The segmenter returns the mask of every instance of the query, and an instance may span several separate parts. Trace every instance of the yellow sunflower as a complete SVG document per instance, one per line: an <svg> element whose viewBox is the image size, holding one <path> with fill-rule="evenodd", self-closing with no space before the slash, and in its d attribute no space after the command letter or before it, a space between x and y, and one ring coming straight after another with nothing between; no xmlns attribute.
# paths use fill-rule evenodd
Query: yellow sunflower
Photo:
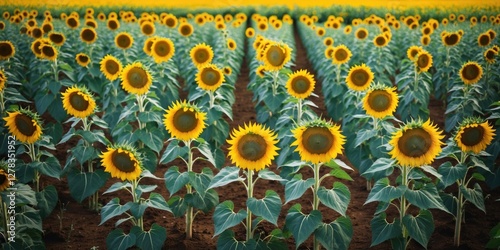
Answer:
<svg viewBox="0 0 500 250"><path fill-rule="evenodd" d="M75 59L80 66L85 67L91 62L91 60L89 56L84 53L80 53L75 56Z"/></svg>
<svg viewBox="0 0 500 250"><path fill-rule="evenodd" d="M485 47L489 45L492 39L490 38L490 34L488 33L483 33L479 35L477 39L478 45L481 47Z"/></svg>
<svg viewBox="0 0 500 250"><path fill-rule="evenodd" d="M442 43L446 46L453 46L457 45L460 41L461 37L459 33L458 32L455 32L451 33L446 33L443 35L442 36Z"/></svg>
<svg viewBox="0 0 500 250"><path fill-rule="evenodd" d="M205 65L210 64L214 56L213 50L212 50L211 46L208 45L204 43L199 43L201 44L198 44L190 50L190 56L192 61L194 65L198 68L204 67Z"/></svg>
<svg viewBox="0 0 500 250"><path fill-rule="evenodd" d="M264 65L259 65L256 70L256 74L261 78L263 78L265 76L266 66Z"/></svg>
<svg viewBox="0 0 500 250"><path fill-rule="evenodd" d="M418 53L422 50L422 47L418 46L410 46L408 50L407 51L407 55L408 59L411 59L409 60L413 61L418 58L416 57Z"/></svg>
<svg viewBox="0 0 500 250"><path fill-rule="evenodd" d="M115 57L111 55L106 55L100 62L100 69L107 79L111 81L115 80L119 77L122 70L122 63Z"/></svg>
<svg viewBox="0 0 500 250"><path fill-rule="evenodd" d="M315 164L328 162L337 157L337 155L342 153L344 142L345 144L345 138L341 133L340 127L330 122L317 119L319 120L314 120L292 130L295 140L290 146L297 146L296 150L299 154L301 159Z"/></svg>
<svg viewBox="0 0 500 250"><path fill-rule="evenodd" d="M224 74L227 75L231 75L232 73L232 68L228 66L227 66L222 69Z"/></svg>
<svg viewBox="0 0 500 250"><path fill-rule="evenodd" d="M100 156L102 165L105 171L110 173L112 177L120 178L123 182L124 180L131 181L135 180L139 178L142 171L142 163L136 151L132 147L125 145L119 145L115 146L108 147L106 152L103 152Z"/></svg>
<svg viewBox="0 0 500 250"><path fill-rule="evenodd" d="M15 46L9 41L0 41L0 60L6 60L14 56L16 51Z"/></svg>
<svg viewBox="0 0 500 250"><path fill-rule="evenodd" d="M224 81L224 75L223 73L216 65L212 64L208 64L200 68L196 76L196 81L199 87L204 90L210 91L214 91L220 87Z"/></svg>
<svg viewBox="0 0 500 250"><path fill-rule="evenodd" d="M233 164L242 169L246 169L255 171L259 171L270 165L271 165L273 159L278 155L277 151L279 148L275 145L278 143L277 136L274 132L260 124L249 123L232 131L231 138L227 140L228 144L230 145L228 154Z"/></svg>
<svg viewBox="0 0 500 250"><path fill-rule="evenodd" d="M346 79L347 86L351 89L357 91L363 91L369 88L370 85L374 78L374 75L370 68L364 64L354 66L350 68L349 72Z"/></svg>
<svg viewBox="0 0 500 250"><path fill-rule="evenodd" d="M228 49L233 50L233 51L237 48L237 44L235 40L231 38L228 38L227 41L227 45Z"/></svg>
<svg viewBox="0 0 500 250"><path fill-rule="evenodd" d="M152 55L151 52L152 52L151 49L154 42L157 38L158 37L152 36L150 37L148 37L145 41L143 46L143 50L146 54L150 56Z"/></svg>
<svg viewBox="0 0 500 250"><path fill-rule="evenodd" d="M276 42L272 42L263 49L263 60L268 70L272 71L279 70L287 63L291 60L291 48L286 44L281 44Z"/></svg>
<svg viewBox="0 0 500 250"><path fill-rule="evenodd" d="M41 137L42 133L41 124L38 115L28 110L23 109L19 109L12 112L7 112L8 116L3 118L6 122L6 125L11 135L15 136L17 140L23 143L33 143L37 141Z"/></svg>
<svg viewBox="0 0 500 250"><path fill-rule="evenodd" d="M96 29L98 28L98 25L96 21L92 19L89 19L85 21L85 25L93 28Z"/></svg>
<svg viewBox="0 0 500 250"><path fill-rule="evenodd" d="M80 87L74 86L67 89L62 95L62 99L63 107L67 112L68 114L78 118L84 118L89 116L94 113L96 107L96 103L93 96L85 87Z"/></svg>
<svg viewBox="0 0 500 250"><path fill-rule="evenodd" d="M345 35L346 34L350 34L352 31L352 26L348 25L346 26L345 26L343 31Z"/></svg>
<svg viewBox="0 0 500 250"><path fill-rule="evenodd" d="M334 42L334 39L331 37L327 37L323 40L323 44L326 46L333 46Z"/></svg>
<svg viewBox="0 0 500 250"><path fill-rule="evenodd" d="M289 74L289 78L286 84L287 91L290 95L296 98L304 99L310 96L314 89L315 83L314 76L306 70L299 70Z"/></svg>
<svg viewBox="0 0 500 250"><path fill-rule="evenodd" d="M474 84L478 82L481 78L483 73L482 67L476 62L473 62L469 61L462 66L459 72L460 77L462 81L466 84Z"/></svg>
<svg viewBox="0 0 500 250"><path fill-rule="evenodd" d="M132 45L134 41L134 39L129 33L125 32L120 32L122 33L117 34L115 38L115 43L118 48L123 49L128 49L133 46Z"/></svg>
<svg viewBox="0 0 500 250"><path fill-rule="evenodd" d="M189 140L193 140L199 137L203 131L205 127L206 113L200 111L198 107L192 104L188 103L184 100L183 102L178 101L171 106L166 112L164 116L164 124L166 129L171 135L173 137L179 140L187 141Z"/></svg>
<svg viewBox="0 0 500 250"><path fill-rule="evenodd" d="M166 62L172 58L175 52L175 47L173 42L168 38L159 38L155 39L151 47L151 54L154 59L156 63Z"/></svg>
<svg viewBox="0 0 500 250"><path fill-rule="evenodd" d="M41 53L41 57L45 59L53 61L57 59L58 53L57 49L53 46L49 44L41 44L40 47Z"/></svg>
<svg viewBox="0 0 500 250"><path fill-rule="evenodd" d="M64 21L66 21L66 25L70 28L72 29L76 29L80 24L79 18L78 18L74 16L70 16Z"/></svg>
<svg viewBox="0 0 500 250"><path fill-rule="evenodd" d="M250 38L254 36L255 34L255 30L251 27L250 27L246 29L245 34L247 38Z"/></svg>
<svg viewBox="0 0 500 250"><path fill-rule="evenodd" d="M87 28L83 28L80 33L80 39L84 42L88 44L91 44L95 42L97 38L97 34L94 28L86 27Z"/></svg>
<svg viewBox="0 0 500 250"><path fill-rule="evenodd" d="M48 37L53 44L57 46L62 46L64 43L66 39L65 35L63 33L55 32L50 32L48 36Z"/></svg>
<svg viewBox="0 0 500 250"><path fill-rule="evenodd" d="M324 52L325 58L329 59L333 59L333 53L335 49L335 47L331 46L327 46L329 47L326 47Z"/></svg>
<svg viewBox="0 0 500 250"><path fill-rule="evenodd" d="M177 17L175 15L171 14L167 14L163 19L163 23L168 27L171 28L175 28L177 26L178 22Z"/></svg>
<svg viewBox="0 0 500 250"><path fill-rule="evenodd" d="M140 27L142 34L144 34L146 36L150 36L154 34L156 30L154 23L147 21L145 22L143 22Z"/></svg>
<svg viewBox="0 0 500 250"><path fill-rule="evenodd" d="M364 28L358 28L355 33L355 37L360 40L363 40L367 38L368 36L368 30Z"/></svg>
<svg viewBox="0 0 500 250"><path fill-rule="evenodd" d="M152 77L148 70L139 62L134 62L134 63L127 65L122 71L120 75L121 80L122 80L121 84L124 90L129 93L132 94L142 95L148 92L150 87L152 84Z"/></svg>
<svg viewBox="0 0 500 250"><path fill-rule="evenodd" d="M38 27L35 27L31 29L31 36L36 39L39 38L41 38L43 35L44 34L42 29Z"/></svg>
<svg viewBox="0 0 500 250"><path fill-rule="evenodd" d="M376 47L385 47L389 42L388 38L382 34L381 35L377 35L374 39L373 42Z"/></svg>
<svg viewBox="0 0 500 250"><path fill-rule="evenodd" d="M347 63L350 59L352 55L352 54L349 48L342 44L343 45L341 45L334 47L334 49L331 55L333 61L331 62L334 64L342 64Z"/></svg>
<svg viewBox="0 0 500 250"><path fill-rule="evenodd" d="M4 70L0 70L0 93L4 91L7 80L7 77L6 77L4 72L2 71Z"/></svg>
<svg viewBox="0 0 500 250"><path fill-rule="evenodd" d="M440 145L444 144L440 141L444 138L441 131L428 120L426 122L418 121L413 121L406 124L394 133L389 143L393 148L389 153L392 158L396 159L398 163L402 166L418 167L431 164L442 150Z"/></svg>
<svg viewBox="0 0 500 250"><path fill-rule="evenodd" d="M497 51L492 48L490 48L485 51L483 55L487 63L492 64L495 62L495 58L498 53Z"/></svg>
<svg viewBox="0 0 500 250"><path fill-rule="evenodd" d="M40 38L35 40L34 40L31 45L31 49L33 53L34 53L37 58L42 58L42 55L41 46L45 44L50 44L50 42L48 39L44 38Z"/></svg>
<svg viewBox="0 0 500 250"><path fill-rule="evenodd" d="M418 68L420 73L421 72L426 72L432 67L433 61L432 55L428 52L424 50L421 50L416 56L415 64Z"/></svg>
<svg viewBox="0 0 500 250"><path fill-rule="evenodd" d="M50 22L44 22L42 25L42 29L44 34L47 34L51 32L54 28L53 24Z"/></svg>
<svg viewBox="0 0 500 250"><path fill-rule="evenodd" d="M454 139L457 145L462 151L467 152L471 151L476 154L477 154L486 149L493 139L495 135L495 129L485 121L479 118L467 118L460 124Z"/></svg>
<svg viewBox="0 0 500 250"><path fill-rule="evenodd" d="M427 35L423 35L420 40L420 41L423 46L426 46L430 44L431 38L431 37Z"/></svg>
<svg viewBox="0 0 500 250"><path fill-rule="evenodd" d="M118 30L116 29L120 28L120 22L116 19L108 19L107 24L108 29L113 30Z"/></svg>
<svg viewBox="0 0 500 250"><path fill-rule="evenodd" d="M316 30L316 35L320 37L324 36L325 34L325 29L321 27L318 27Z"/></svg>
<svg viewBox="0 0 500 250"><path fill-rule="evenodd" d="M268 23L265 21L260 21L259 23L258 21L257 28L261 31L266 31L268 28Z"/></svg>
<svg viewBox="0 0 500 250"><path fill-rule="evenodd" d="M382 85L377 84L371 87L366 94L363 99L363 107L367 114L379 119L381 119L387 116L392 116L396 109L398 104L398 97L397 92L395 87L389 87Z"/></svg>
<svg viewBox="0 0 500 250"><path fill-rule="evenodd" d="M186 37L190 36L193 32L194 31L193 26L189 23L185 22L180 24L178 30L181 35L185 37Z"/></svg>

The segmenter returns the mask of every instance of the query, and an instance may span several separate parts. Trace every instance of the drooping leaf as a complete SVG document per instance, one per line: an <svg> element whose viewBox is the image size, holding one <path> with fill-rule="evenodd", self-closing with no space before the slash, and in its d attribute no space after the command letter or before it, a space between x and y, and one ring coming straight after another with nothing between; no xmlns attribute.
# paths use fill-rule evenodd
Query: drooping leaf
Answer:
<svg viewBox="0 0 500 250"><path fill-rule="evenodd" d="M261 216L264 219L272 223L277 226L277 222L281 209L282 205L281 200L279 196L276 192L271 190L267 190L264 199L257 199L253 197L249 198L246 203L248 208L251 212L257 216Z"/></svg>
<svg viewBox="0 0 500 250"><path fill-rule="evenodd" d="M123 229L118 228L118 229L113 230L111 233L110 232L106 238L106 245L108 249L125 250L126 250L136 244L136 235L132 233L128 234L124 233Z"/></svg>
<svg viewBox="0 0 500 250"><path fill-rule="evenodd" d="M340 182L335 182L332 189L327 189L323 187L320 187L317 194L319 199L323 204L339 213L344 217L351 197L350 191L347 186Z"/></svg>
<svg viewBox="0 0 500 250"><path fill-rule="evenodd" d="M167 230L155 223L153 223L149 231L144 231L140 229L142 228L135 226L131 229L130 234L134 234L136 237L136 241L135 245L143 250L153 250L162 249L164 243L167 237Z"/></svg>
<svg viewBox="0 0 500 250"><path fill-rule="evenodd" d="M36 197L38 202L37 206L39 209L41 218L43 219L47 217L52 212L56 205L58 201L58 197L56 188L54 186L50 185L45 187L42 191L36 193Z"/></svg>
<svg viewBox="0 0 500 250"><path fill-rule="evenodd" d="M403 218L403 223L409 234L412 239L416 240L420 244L426 248L429 240L434 230L434 224L432 215L430 211L422 209L416 217L410 214L405 215Z"/></svg>
<svg viewBox="0 0 500 250"><path fill-rule="evenodd" d="M314 235L325 249L334 250L332 249L347 250L351 242L353 233L353 229L351 221L349 217L339 217L334 221L328 224L324 223L315 231Z"/></svg>
<svg viewBox="0 0 500 250"><path fill-rule="evenodd" d="M402 232L400 220L396 219L391 223L387 222L386 218L387 214L384 212L378 215L374 216L370 223L371 227L372 235L372 242L370 247L377 245L385 241L402 236Z"/></svg>
<svg viewBox="0 0 500 250"><path fill-rule="evenodd" d="M227 185L228 184L237 181L241 181L246 180L239 175L240 169L237 167L225 167L215 176L213 178L208 187L209 189Z"/></svg>
<svg viewBox="0 0 500 250"><path fill-rule="evenodd" d="M219 235L227 229L232 227L238 224L243 221L246 217L247 213L245 210L241 209L236 213L233 211L234 205L232 201L225 201L216 206L213 216L214 224L215 228L214 235L215 236Z"/></svg>
<svg viewBox="0 0 500 250"><path fill-rule="evenodd" d="M132 206L133 202L128 202L124 205L120 205L120 199L116 197L117 198L114 198L110 201L103 207L102 206L101 215L101 221L99 225L101 225L107 221L108 220L116 216L118 216L129 210Z"/></svg>
<svg viewBox="0 0 500 250"><path fill-rule="evenodd" d="M298 248L316 229L322 225L322 216L321 212L317 210L313 210L310 214L305 214L301 212L301 204L296 204L290 208L286 217L286 227L291 230L296 242L296 248Z"/></svg>
<svg viewBox="0 0 500 250"><path fill-rule="evenodd" d="M68 183L71 195L80 203L86 198L95 193L103 186L108 178L109 178L109 174L105 172L101 169L99 169L93 172L88 172L70 171L67 176L68 178Z"/></svg>
<svg viewBox="0 0 500 250"><path fill-rule="evenodd" d="M386 202L387 203L394 199L399 198L404 194L408 187L402 186L395 187L391 185L388 178L382 178L376 182L369 194L365 204L367 204L371 202L378 201Z"/></svg>
<svg viewBox="0 0 500 250"><path fill-rule="evenodd" d="M314 185L314 179L312 178L306 179L308 180L303 180L301 174L297 174L290 180L286 182L285 187L285 203L289 203L288 202L296 199L302 196L307 189Z"/></svg>
<svg viewBox="0 0 500 250"><path fill-rule="evenodd" d="M189 174L186 172L182 172L184 173L179 172L179 168L176 166L172 166L165 172L164 176L165 180L165 184L170 194L170 196L174 195L176 193L187 184L189 183Z"/></svg>

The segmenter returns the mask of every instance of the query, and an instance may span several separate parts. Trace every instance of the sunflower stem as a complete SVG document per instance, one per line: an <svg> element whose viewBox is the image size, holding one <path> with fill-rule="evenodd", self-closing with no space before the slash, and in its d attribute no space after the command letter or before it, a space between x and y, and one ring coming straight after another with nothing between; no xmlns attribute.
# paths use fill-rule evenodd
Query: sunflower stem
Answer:
<svg viewBox="0 0 500 250"><path fill-rule="evenodd" d="M321 182L320 175L320 171L321 163L317 163L319 164L314 164L314 169L313 167L314 173L314 178L315 182L313 188L313 210L318 210L319 208L319 201L318 192ZM315 236L313 236L313 250L319 250L321 246Z"/></svg>
<svg viewBox="0 0 500 250"><path fill-rule="evenodd" d="M0 210L2 214L3 218L2 223L3 229L4 227L4 232L2 232L3 235L6 239L7 232L9 229L7 222L8 214L7 204L4 202L3 201L1 195L0 196Z"/></svg>
<svg viewBox="0 0 500 250"><path fill-rule="evenodd" d="M297 124L299 125L301 124L301 120L303 111L302 109L303 109L302 105L303 107L302 99L300 98L298 98L298 109L297 120Z"/></svg>
<svg viewBox="0 0 500 250"><path fill-rule="evenodd" d="M5 108L4 97L4 91L1 91L0 94L0 113L3 114Z"/></svg>
<svg viewBox="0 0 500 250"><path fill-rule="evenodd" d="M462 186L462 181L458 180L457 183L459 187L458 190L458 195L457 199L458 199L456 219L455 224L454 241L454 245L458 247L460 244L461 226L463 218L463 204L464 206L463 194L460 188L461 184Z"/></svg>
<svg viewBox="0 0 500 250"><path fill-rule="evenodd" d="M57 57L53 62L52 66L54 74L54 78L55 82L56 82L60 81L58 79L58 72L57 67L58 69L57 61Z"/></svg>
<svg viewBox="0 0 500 250"><path fill-rule="evenodd" d="M215 99L214 91L208 91L210 99L209 104L209 108L212 109L214 105Z"/></svg>
<svg viewBox="0 0 500 250"><path fill-rule="evenodd" d="M273 82L272 84L273 96L276 96L277 95L278 83L278 78L279 72L280 71L276 70L274 71L273 72Z"/></svg>
<svg viewBox="0 0 500 250"><path fill-rule="evenodd" d="M407 230L403 223L403 218L405 217L407 209L408 208L406 203L407 203L404 193L401 197L400 204L400 210L399 208L400 214L400 221L402 230L403 238L406 240L405 249L408 244L409 240L408 237ZM401 166L401 172L402 181L401 185L404 186L408 187L408 182L409 182L408 178L410 170L408 166Z"/></svg>
<svg viewBox="0 0 500 250"><path fill-rule="evenodd" d="M247 207L246 227L246 241L247 241L253 238L252 221L252 213ZM249 169L247 171L247 199L250 199L252 196L253 198L253 170Z"/></svg>
<svg viewBox="0 0 500 250"><path fill-rule="evenodd" d="M187 207L186 216L186 230L185 228L186 234L186 239L191 239L192 237L192 232L193 218L194 220L193 213L193 207L188 205ZM186 140L188 141L184 141L188 148L188 161L187 168L188 174L192 172L193 162L193 157L191 145L191 140ZM192 192L192 186L188 183L186 186L187 194L191 194Z"/></svg>
<svg viewBox="0 0 500 250"><path fill-rule="evenodd" d="M337 64L336 75L337 78L336 83L340 85L341 84L340 81L341 65L342 64Z"/></svg>

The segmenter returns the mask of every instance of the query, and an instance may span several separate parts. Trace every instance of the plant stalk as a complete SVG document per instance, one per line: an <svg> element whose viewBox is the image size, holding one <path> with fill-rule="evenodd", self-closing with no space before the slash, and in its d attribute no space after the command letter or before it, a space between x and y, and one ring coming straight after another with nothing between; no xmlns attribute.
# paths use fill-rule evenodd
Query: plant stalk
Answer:
<svg viewBox="0 0 500 250"><path fill-rule="evenodd" d="M191 239L192 237L193 219L194 221L193 214L193 207L188 205L187 207L186 216L186 229L185 227L186 235L186 239ZM185 142L188 147L188 162L187 167L188 173L192 172L193 162L193 156L191 146L191 140L187 140L189 141L185 141ZM186 186L187 194L192 194L192 186L188 183Z"/></svg>
<svg viewBox="0 0 500 250"><path fill-rule="evenodd" d="M248 209L247 208L246 228L246 241L247 241L253 238L252 221L252 212ZM247 195L248 199L252 197L253 197L253 170L251 170L249 169L247 173Z"/></svg>
<svg viewBox="0 0 500 250"><path fill-rule="evenodd" d="M319 208L319 201L318 192L320 185L320 171L321 163L317 163L319 164L314 164L313 170L314 172L314 178L315 182L313 188L313 210L318 210ZM322 247L321 246L315 236L313 236L313 250L318 250Z"/></svg>

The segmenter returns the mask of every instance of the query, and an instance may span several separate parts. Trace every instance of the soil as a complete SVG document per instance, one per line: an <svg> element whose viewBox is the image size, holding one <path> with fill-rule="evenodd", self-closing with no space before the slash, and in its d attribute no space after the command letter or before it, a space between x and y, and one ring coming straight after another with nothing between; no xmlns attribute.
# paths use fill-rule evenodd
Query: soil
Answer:
<svg viewBox="0 0 500 250"><path fill-rule="evenodd" d="M53 185L57 188L59 196L59 203L51 215L43 221L44 239L47 249L106 249L106 236L115 228L114 224L116 220L112 219L99 226L101 218L100 214L87 209L85 200L81 205L70 196L66 178L59 180L48 178L42 178L42 186ZM184 226L184 218L174 218L171 213L149 209L145 213L145 230L148 230L152 223L156 223L167 229L167 239L163 249L216 249L217 237L213 237L214 230L213 226L212 213L204 214L198 214L195 220L192 239L185 239ZM350 174L354 181L341 181L348 186L351 193L351 199L347 212L352 222L354 232L349 249L369 249L371 242L371 234L370 223L376 208L376 203L364 204L369 193L366 187L366 180L355 171ZM459 249L483 249L489 238L488 232L500 221L500 202L495 202L500 196L500 190L490 190L483 185L483 192L489 197L485 200L487 215L473 206L466 207L466 218L462 234L462 243ZM247 89L249 68L244 63L236 84L236 102L233 107L235 121L229 121L231 129L249 121L255 121L256 114L252 100L253 94ZM453 244L454 221L452 216L440 211L432 210L435 223L435 230L428 245L428 249L456 249ZM231 200L235 203L235 211L245 207L246 195L240 183L234 183L222 188L217 189L220 201ZM312 202L312 194L310 190L299 199L284 205L278 221L279 227L283 228L286 212L294 204L301 203L305 213ZM264 196L265 191L271 189L280 194L283 202L284 188L280 183L260 180L255 187L255 196L259 198ZM297 52L296 65L293 69L305 69L315 73L307 59L305 50L297 35L296 40ZM443 114L444 110L443 104L436 100L431 100L430 107L431 118L440 127L444 126ZM321 92L321 83L319 82L314 92L320 97L310 99L319 106L314 111L326 118L326 113ZM159 187L154 191L162 194L167 200L170 196L163 181L145 179L143 184L155 184ZM333 221L339 214L323 206L321 210L325 222ZM178 161L167 165L160 165L154 175L162 177L168 168L173 165L183 166L182 162ZM99 200L101 204L107 204L117 193L104 195L100 195ZM257 229L268 233L275 229L275 225L265 223ZM310 239L297 248L302 249L312 249L312 240ZM370 249L390 249L390 244L386 242L373 247ZM237 236L243 236L245 232L243 226L234 228ZM100 190L100 194L118 180L112 179ZM130 199L129 194L124 192L117 195L122 201ZM65 148L58 149L57 156L65 160ZM292 237L288 241L289 250L296 248ZM419 245L413 242L408 249L424 249ZM124 224L120 225L127 233L129 228ZM340 156L341 160L348 162L345 156ZM203 166L197 166L194 170L199 171ZM324 183L338 181L327 179ZM305 176L313 174L306 171ZM276 166L270 168L275 171Z"/></svg>

